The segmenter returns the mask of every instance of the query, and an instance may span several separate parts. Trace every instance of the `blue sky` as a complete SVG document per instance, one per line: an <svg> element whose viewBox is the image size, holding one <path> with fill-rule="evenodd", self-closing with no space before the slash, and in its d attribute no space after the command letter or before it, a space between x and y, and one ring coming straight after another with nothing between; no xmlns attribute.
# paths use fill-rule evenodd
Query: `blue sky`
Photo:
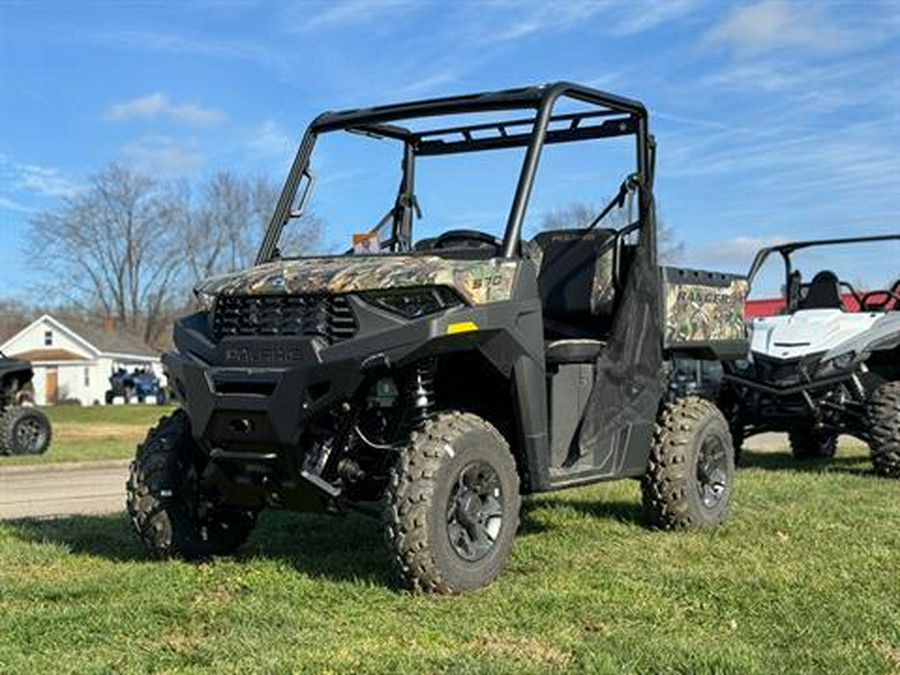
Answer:
<svg viewBox="0 0 900 675"><path fill-rule="evenodd" d="M322 110L570 79L646 101L658 141L657 194L662 218L687 245L683 263L722 269L745 270L757 245L785 239L900 231L900 2L637 0L546 2L431 2L352 0L329 2L266 3L250 0L149 3L0 1L0 296L28 297L42 271L22 261L27 219L36 211L54 207L83 187L87 176L115 159L164 179L198 179L220 169L282 178L305 125ZM444 214L448 223L495 219L510 199L508 161L493 159L434 193L425 210ZM359 220L370 225L381 213L355 214L349 194L371 195L372 172L348 150L325 156L324 172L342 182L340 222L327 221L331 245L346 241ZM584 159L569 164L536 205L549 208L551 198L598 202L617 188L619 173L596 185L583 180ZM868 265L875 284L897 270L895 258ZM497 175L496 194L487 194L485 179Z"/></svg>

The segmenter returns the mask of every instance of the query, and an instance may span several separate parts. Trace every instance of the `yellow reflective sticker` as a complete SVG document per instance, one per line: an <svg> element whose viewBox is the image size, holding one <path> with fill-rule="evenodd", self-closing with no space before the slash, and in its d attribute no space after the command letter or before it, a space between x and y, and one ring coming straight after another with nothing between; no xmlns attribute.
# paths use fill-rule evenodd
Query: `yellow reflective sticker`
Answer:
<svg viewBox="0 0 900 675"><path fill-rule="evenodd" d="M473 321L466 321L462 322L459 322L448 324L447 329L447 334L455 334L474 331L478 331L478 327Z"/></svg>

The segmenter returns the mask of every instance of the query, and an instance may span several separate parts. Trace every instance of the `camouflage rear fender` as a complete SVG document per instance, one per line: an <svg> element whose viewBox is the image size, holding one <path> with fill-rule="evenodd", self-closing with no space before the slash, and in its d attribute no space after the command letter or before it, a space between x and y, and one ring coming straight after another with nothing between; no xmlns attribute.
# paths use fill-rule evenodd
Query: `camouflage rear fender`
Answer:
<svg viewBox="0 0 900 675"><path fill-rule="evenodd" d="M721 341L739 341L747 339L744 318L744 303L750 287L746 278L707 272L666 268L665 273L665 344L707 343Z"/></svg>
<svg viewBox="0 0 900 675"><path fill-rule="evenodd" d="M308 258L271 262L243 271L209 279L198 285L197 292L214 295L248 295L325 293L334 294L385 289L430 286L447 286L455 289L470 304L477 305L507 300L511 298L518 266L517 261L500 259L480 260L450 260L435 256L379 256L351 256Z"/></svg>

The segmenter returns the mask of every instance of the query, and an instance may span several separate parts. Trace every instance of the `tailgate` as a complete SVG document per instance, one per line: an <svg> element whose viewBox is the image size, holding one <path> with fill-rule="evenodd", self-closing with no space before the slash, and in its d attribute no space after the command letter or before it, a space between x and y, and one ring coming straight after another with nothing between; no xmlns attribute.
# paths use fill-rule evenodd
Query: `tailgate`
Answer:
<svg viewBox="0 0 900 675"><path fill-rule="evenodd" d="M749 348L744 317L744 305L749 289L748 279L743 276L714 272L668 267L663 267L664 329L664 346L667 350L691 354L700 357L728 360L745 357Z"/></svg>

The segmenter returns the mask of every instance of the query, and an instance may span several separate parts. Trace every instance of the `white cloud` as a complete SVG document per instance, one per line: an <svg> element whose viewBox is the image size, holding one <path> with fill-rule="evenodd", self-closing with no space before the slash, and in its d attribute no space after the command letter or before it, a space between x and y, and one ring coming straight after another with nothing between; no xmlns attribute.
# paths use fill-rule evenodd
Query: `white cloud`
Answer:
<svg viewBox="0 0 900 675"><path fill-rule="evenodd" d="M149 174L159 178L175 178L198 173L203 167L205 159L196 142L190 141L186 144L180 144L167 136L148 136L123 146L122 151L128 161L137 171Z"/></svg>
<svg viewBox="0 0 900 675"><path fill-rule="evenodd" d="M59 168L27 164L15 161L4 153L0 153L0 189L6 194L0 194L0 211L26 213L32 212L36 209L28 204L36 198L61 198L72 197L80 191L81 186L67 178Z"/></svg>
<svg viewBox="0 0 900 675"><path fill-rule="evenodd" d="M276 66L284 62L276 52L248 43L217 40L202 36L187 36L179 34L137 30L123 30L92 35L92 39L98 42L136 49L171 54L190 54L214 59L250 61L265 66Z"/></svg>
<svg viewBox="0 0 900 675"><path fill-rule="evenodd" d="M251 152L262 157L284 157L290 155L295 148L296 143L281 127L278 123L272 120L266 120L253 130L246 144Z"/></svg>
<svg viewBox="0 0 900 675"><path fill-rule="evenodd" d="M423 95L450 84L459 80L461 72L451 67L437 70L433 73L411 81L397 89L397 94L404 97L409 97Z"/></svg>
<svg viewBox="0 0 900 675"><path fill-rule="evenodd" d="M34 191L48 197L70 197L77 193L80 189L77 184L62 176L58 169L31 165L20 165L20 174L17 186L24 189Z"/></svg>
<svg viewBox="0 0 900 675"><path fill-rule="evenodd" d="M690 252L690 256L696 264L710 267L714 269L727 269L741 271L747 271L756 253L762 248L789 242L790 238L780 234L776 234L763 237L739 236L731 239L710 241Z"/></svg>
<svg viewBox="0 0 900 675"><path fill-rule="evenodd" d="M70 197L74 195L80 190L80 185L65 177L60 169L56 168L23 163L14 161L4 154L0 153L0 183L6 190L31 192L44 197Z"/></svg>
<svg viewBox="0 0 900 675"><path fill-rule="evenodd" d="M784 197L791 195L808 200L851 200L868 191L873 191L868 203L881 198L896 208L900 203L897 196L900 174L895 170L896 144L891 141L891 119L873 119L862 123L841 126L837 134L833 128L800 130L791 128L752 130L734 129L708 135L698 142L682 144L676 137L670 148L663 151L668 169L666 174L668 178L696 180L724 176L735 189L756 190L763 194Z"/></svg>
<svg viewBox="0 0 900 675"><path fill-rule="evenodd" d="M371 21L379 16L401 10L413 10L421 6L409 0L345 0L336 2L322 3L328 8L292 22L294 31L306 32L334 28ZM310 5L303 2L300 7L304 14L308 13Z"/></svg>
<svg viewBox="0 0 900 675"><path fill-rule="evenodd" d="M484 27L480 34L484 42L503 42L520 40L536 34L565 31L579 25L603 11L612 7L611 0L570 0L564 3L533 2L527 3L517 3L498 6L506 8L514 8L515 17L511 16L513 12L503 13L493 25Z"/></svg>
<svg viewBox="0 0 900 675"><path fill-rule="evenodd" d="M462 38L482 44L489 45L518 41L542 34L560 33L584 27L590 22L591 30L608 35L629 36L655 29L667 23L682 19L695 11L700 5L700 0L581 0L568 0L564 2L548 2L544 0L521 0L517 2L473 3L471 12L464 23L465 31Z"/></svg>
<svg viewBox="0 0 900 675"><path fill-rule="evenodd" d="M842 49L852 44L850 32L829 24L819 6L809 3L801 7L786 0L762 0L755 4L734 8L708 32L706 37L709 42L729 46L742 55L758 54L793 47L803 47L824 51Z"/></svg>
<svg viewBox="0 0 900 675"><path fill-rule="evenodd" d="M0 210L13 211L25 213L33 212L33 209L19 203L14 200L1 196L0 197Z"/></svg>
<svg viewBox="0 0 900 675"><path fill-rule="evenodd" d="M633 35L654 29L666 23L678 20L694 12L700 6L698 0L643 0L639 2L630 2L622 8L624 15L614 26L613 32L620 35Z"/></svg>
<svg viewBox="0 0 900 675"><path fill-rule="evenodd" d="M225 116L221 111L211 108L206 108L194 103L174 103L165 92L156 92L138 97L115 104L106 113L105 118L112 121L125 121L137 119L155 118L161 116L196 124L206 124L221 121Z"/></svg>

